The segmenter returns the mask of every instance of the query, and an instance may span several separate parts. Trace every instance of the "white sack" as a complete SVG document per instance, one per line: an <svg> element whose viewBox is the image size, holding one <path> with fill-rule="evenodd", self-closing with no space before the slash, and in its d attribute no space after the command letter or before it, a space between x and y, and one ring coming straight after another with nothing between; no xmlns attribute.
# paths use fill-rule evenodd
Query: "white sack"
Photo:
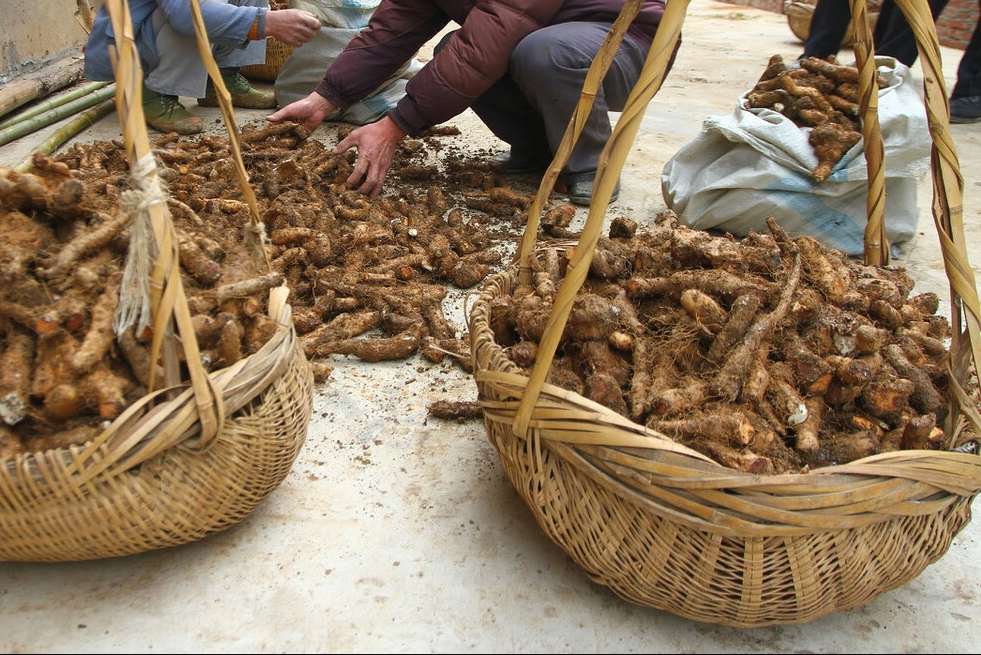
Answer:
<svg viewBox="0 0 981 655"><path fill-rule="evenodd" d="M732 115L712 117L704 122L702 132L683 147L666 163L661 176L663 198L684 224L700 229L724 231L741 238L751 232L768 233L765 221L771 215L793 236L810 235L831 247L856 257L863 256L868 174L864 153L864 139L847 152L824 183L814 182L811 172L819 163L807 138L811 128L800 128L788 118L773 110L748 108L748 92L741 97ZM893 247L912 238L918 221L917 185L928 168L931 143L924 104L908 67L890 57L876 57L877 68L888 83L880 88L878 113L884 147L886 201L884 218L887 238Z"/></svg>

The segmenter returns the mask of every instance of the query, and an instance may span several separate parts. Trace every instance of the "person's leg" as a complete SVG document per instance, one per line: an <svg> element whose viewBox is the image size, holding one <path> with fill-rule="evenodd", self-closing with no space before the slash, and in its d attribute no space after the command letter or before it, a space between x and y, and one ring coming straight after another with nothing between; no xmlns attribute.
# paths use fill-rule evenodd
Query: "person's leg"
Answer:
<svg viewBox="0 0 981 655"><path fill-rule="evenodd" d="M176 132L182 134L194 134L203 130L203 119L190 113L178 100L179 95L195 97L203 91L206 82L207 72L198 54L194 40L178 34L170 25L161 9L157 9L152 16L154 46L152 52L142 53L144 71L143 100L142 104L146 122L149 126L162 132Z"/></svg>
<svg viewBox="0 0 981 655"><path fill-rule="evenodd" d="M970 96L981 96L981 20L975 26L972 36L963 53L958 67L956 82L951 95L952 98Z"/></svg>
<svg viewBox="0 0 981 655"><path fill-rule="evenodd" d="M876 55L888 56L893 57L910 68L917 59L919 53L914 33L902 10L892 0L886 0L882 4L873 37ZM928 0L934 21L940 14L948 0Z"/></svg>
<svg viewBox="0 0 981 655"><path fill-rule="evenodd" d="M529 103L528 99L508 73L472 103L471 108L494 135L511 146L510 155L500 159L506 163L506 172L540 172L546 169L553 156L546 134L544 121L540 113ZM439 53L451 36L452 32L444 36L434 48L434 53Z"/></svg>
<svg viewBox="0 0 981 655"><path fill-rule="evenodd" d="M837 55L846 36L851 17L849 0L818 0L814 7L807 38L804 45L804 52L800 58L815 57L826 59L832 55Z"/></svg>
<svg viewBox="0 0 981 655"><path fill-rule="evenodd" d="M543 118L546 136L552 152L556 151L565 133L573 111L579 101L588 70L606 39L611 24L578 22L554 25L535 31L520 42L512 54L510 62L510 75L534 108ZM627 36L623 41L606 76L597 91L592 107L581 134L563 171L563 179L571 186L581 182L591 183L595 175L599 156L612 133L609 111L621 111L640 74L647 56L647 50Z"/></svg>
<svg viewBox="0 0 981 655"><path fill-rule="evenodd" d="M243 47L214 44L212 48L212 53L234 106L243 108L266 109L277 107L274 91L263 92L253 88L246 78L240 72L241 67L266 63L266 39L250 41ZM205 93L198 95L198 104L205 106L218 106L217 94L210 79L208 79ZM236 6L269 7L269 0L226 0L227 3Z"/></svg>
<svg viewBox="0 0 981 655"><path fill-rule="evenodd" d="M182 35L175 31L168 22L163 11L159 8L154 12L152 20L156 47L156 65L150 70L145 72L145 86L161 94L196 98L203 94L207 80L207 72L199 55L195 38Z"/></svg>
<svg viewBox="0 0 981 655"><path fill-rule="evenodd" d="M981 121L981 21L975 25L972 36L962 55L958 68L956 82L951 95L951 122L960 123L971 123Z"/></svg>

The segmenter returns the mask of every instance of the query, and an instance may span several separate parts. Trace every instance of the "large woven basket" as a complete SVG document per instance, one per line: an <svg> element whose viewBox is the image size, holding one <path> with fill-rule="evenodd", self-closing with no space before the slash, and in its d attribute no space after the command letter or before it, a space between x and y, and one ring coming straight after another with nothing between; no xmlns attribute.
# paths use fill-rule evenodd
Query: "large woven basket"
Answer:
<svg viewBox="0 0 981 655"><path fill-rule="evenodd" d="M274 37L267 37L266 42L266 59L264 63L245 66L241 68L242 74L249 79L261 81L274 82L277 78L283 66L294 50L293 46L288 45Z"/></svg>
<svg viewBox="0 0 981 655"><path fill-rule="evenodd" d="M162 369L172 371L162 388L141 398L85 445L20 455L0 463L0 561L74 561L120 556L187 543L232 526L253 510L287 475L305 439L312 410L313 376L293 328L287 288L283 285L270 291L268 312L279 324L275 331L257 352L211 374L204 371L179 274L177 239L161 196L139 96L142 80L125 2L106 0L119 45L116 98L127 147L133 161L135 186L144 191L144 202L138 203L153 230L146 259L153 262L149 283L153 334ZM177 351L183 350L190 380L172 380L179 372ZM212 79L221 79L213 59L207 61ZM222 105L227 118L231 106ZM204 25L197 23L199 37Z"/></svg>
<svg viewBox="0 0 981 655"><path fill-rule="evenodd" d="M197 447L200 423L196 417L195 396L190 390L136 418L130 413L123 414L109 439L106 434L86 445L20 456L0 467L0 561L77 561L128 555L188 543L230 527L246 516L285 479L304 441L312 410L313 375L293 332L289 305L280 302L275 316L282 326L261 350L230 369L219 370L211 376L229 412L222 429L206 448Z"/></svg>
<svg viewBox="0 0 981 655"><path fill-rule="evenodd" d="M800 474L754 475L727 468L580 395L543 383L574 297L586 276L608 201L648 101L658 87L688 4L683 1L669 3L643 76L600 162L590 214L555 302L532 374L525 376L496 341L490 317L496 301L528 282L528 260L543 250L527 247L535 242L538 214L574 139L573 126L545 176L530 211L528 227L516 262L484 283L469 320L475 380L487 433L510 479L546 535L580 565L591 579L629 601L699 621L742 627L800 623L861 605L913 579L944 554L971 517L971 504L981 489L981 459L978 455L979 415L970 400L960 393L951 412L971 427L952 438L950 451L909 450L877 455ZM948 117L939 63L929 51L924 65L928 112L934 129L935 218L951 277L955 325L950 376L964 381L979 358L978 299L970 267L965 265L956 156L946 130ZM936 43L928 8L923 0L899 0L900 7L913 13L918 40ZM872 53L857 52L866 101L876 96ZM889 251L876 241L881 234L881 207L870 211L868 239L870 259ZM881 173L873 144L869 142L870 206L881 200ZM865 136L874 141L877 120L867 119ZM968 309L963 330L958 311ZM580 105L589 102L585 89Z"/></svg>

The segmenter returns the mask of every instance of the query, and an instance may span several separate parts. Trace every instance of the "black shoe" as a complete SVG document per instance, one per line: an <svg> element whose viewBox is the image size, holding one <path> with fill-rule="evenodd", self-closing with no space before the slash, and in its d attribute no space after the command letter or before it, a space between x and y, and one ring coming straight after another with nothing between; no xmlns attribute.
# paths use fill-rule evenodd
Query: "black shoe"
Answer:
<svg viewBox="0 0 981 655"><path fill-rule="evenodd" d="M592 193L593 189L593 180L582 180L584 181L574 182L568 185L568 191L569 201L574 204L583 205L587 206L591 204ZM611 203L618 200L620 188L620 181L618 180L616 184L612 195L609 201Z"/></svg>
<svg viewBox="0 0 981 655"><path fill-rule="evenodd" d="M964 96L950 99L950 123L973 123L981 121L981 96Z"/></svg>
<svg viewBox="0 0 981 655"><path fill-rule="evenodd" d="M493 165L503 166L503 172L510 175L540 173L545 173L552 159L542 159L513 149L509 152L501 153L492 157L490 161Z"/></svg>

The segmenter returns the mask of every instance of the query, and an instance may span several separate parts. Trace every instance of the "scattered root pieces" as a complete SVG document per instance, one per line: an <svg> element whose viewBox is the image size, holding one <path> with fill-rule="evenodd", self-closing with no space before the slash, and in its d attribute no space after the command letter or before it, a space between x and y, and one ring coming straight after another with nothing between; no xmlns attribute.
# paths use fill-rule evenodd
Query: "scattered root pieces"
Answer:
<svg viewBox="0 0 981 655"><path fill-rule="evenodd" d="M650 232L614 232L599 240L590 273L575 301L546 381L580 394L696 450L726 466L758 474L795 473L899 449L942 449L950 446L944 428L951 396L946 375L950 326L937 312L939 299L932 293L911 295L915 283L901 268L864 266L808 237L791 238L770 218L770 235L751 235L742 240L713 236L681 225L672 211L658 215ZM493 301L489 326L512 362L529 373L538 353L537 347L571 253L568 248L550 247L537 252L535 286L522 286ZM965 383L972 397L978 398L976 373ZM613 276L608 262L630 261Z"/></svg>
<svg viewBox="0 0 981 655"><path fill-rule="evenodd" d="M483 418L483 411L479 401L452 401L442 400L440 401L435 401L428 406L429 415L437 418L446 419L452 419L462 422L470 420Z"/></svg>
<svg viewBox="0 0 981 655"><path fill-rule="evenodd" d="M452 129L428 130L420 139L403 142L390 171L385 196L372 200L345 187L352 168L353 152L337 156L298 125L244 126L241 137L242 155L261 216L257 230L243 197L228 140L223 137L163 135L152 144L168 197L167 205L178 239L182 280L203 365L208 371L229 366L263 347L277 327L266 313L269 288L287 284L297 334L319 382L333 372L326 358L349 356L372 362L410 357L425 347L429 358L448 357L466 369L470 363L462 326L453 325L441 309L450 284L463 289L480 283L503 259L496 246L511 247L524 222L522 214L529 202L484 162L455 153L439 139L458 133ZM0 379L0 459L22 452L62 447L96 431L145 394L152 378L161 387L161 365L148 360L152 334L132 330L116 336L112 327L132 228L124 203L134 185L122 142L75 144L56 159L39 155L30 174L0 168L0 206L4 223L0 253L0 345L4 367Z"/></svg>

